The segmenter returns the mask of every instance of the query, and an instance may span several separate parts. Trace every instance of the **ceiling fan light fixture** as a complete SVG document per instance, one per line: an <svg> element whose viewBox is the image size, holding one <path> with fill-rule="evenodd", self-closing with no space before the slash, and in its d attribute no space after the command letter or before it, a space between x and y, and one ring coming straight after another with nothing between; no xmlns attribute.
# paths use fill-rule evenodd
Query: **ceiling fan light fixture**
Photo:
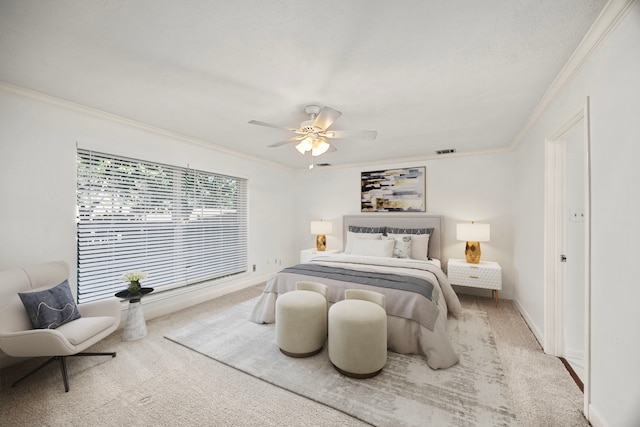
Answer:
<svg viewBox="0 0 640 427"><path fill-rule="evenodd" d="M271 144L269 147L279 147L286 144L294 144L297 151L304 155L309 152L313 163L313 158L328 152L336 151L336 148L329 142L332 138L341 139L364 139L371 140L376 138L377 132L373 131L330 131L326 130L343 114L341 112L326 106L322 107L315 105L306 105L305 112L309 117L309 119L301 122L299 128L294 128L253 120L249 121L250 124L265 126L285 130L291 132L296 135L288 139Z"/></svg>
<svg viewBox="0 0 640 427"><path fill-rule="evenodd" d="M319 137L316 141L315 139L312 150L312 155L314 156L318 156L324 153L330 148L330 144L323 139Z"/></svg>
<svg viewBox="0 0 640 427"><path fill-rule="evenodd" d="M307 138L309 137L305 138L301 141L295 147L300 153L304 155L306 152L311 150L312 148L312 144L309 138Z"/></svg>

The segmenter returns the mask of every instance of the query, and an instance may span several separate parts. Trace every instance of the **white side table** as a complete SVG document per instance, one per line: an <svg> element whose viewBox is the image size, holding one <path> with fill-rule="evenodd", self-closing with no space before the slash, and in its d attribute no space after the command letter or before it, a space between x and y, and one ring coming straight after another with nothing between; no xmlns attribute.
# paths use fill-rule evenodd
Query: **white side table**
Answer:
<svg viewBox="0 0 640 427"><path fill-rule="evenodd" d="M307 249L300 251L300 263L307 263L316 258L320 256L336 254L340 253L340 251L336 249L328 249L324 251L319 251L314 248L310 249Z"/></svg>
<svg viewBox="0 0 640 427"><path fill-rule="evenodd" d="M492 290L492 296L494 296L497 308L498 302L499 292L502 288L502 274L500 265L498 263L489 261L482 261L477 264L468 263L464 260L460 259L449 259L448 264L448 277L451 284L455 285Z"/></svg>
<svg viewBox="0 0 640 427"><path fill-rule="evenodd" d="M142 287L138 293L132 294L126 289L115 294L115 296L129 301L127 313L127 317L122 337L122 341L133 341L145 337L147 334L147 329L141 302L141 298L145 295L152 292L155 288Z"/></svg>

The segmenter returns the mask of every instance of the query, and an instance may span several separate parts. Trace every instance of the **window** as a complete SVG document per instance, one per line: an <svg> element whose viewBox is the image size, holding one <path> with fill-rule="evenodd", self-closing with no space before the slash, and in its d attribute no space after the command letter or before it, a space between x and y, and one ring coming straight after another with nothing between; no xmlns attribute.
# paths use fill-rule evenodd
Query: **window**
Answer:
<svg viewBox="0 0 640 427"><path fill-rule="evenodd" d="M247 181L241 178L120 157L78 149L77 159L78 265L78 302L82 303L112 296L127 285L120 278L128 271L141 270L149 274L142 286L153 287L158 291L247 272Z"/></svg>

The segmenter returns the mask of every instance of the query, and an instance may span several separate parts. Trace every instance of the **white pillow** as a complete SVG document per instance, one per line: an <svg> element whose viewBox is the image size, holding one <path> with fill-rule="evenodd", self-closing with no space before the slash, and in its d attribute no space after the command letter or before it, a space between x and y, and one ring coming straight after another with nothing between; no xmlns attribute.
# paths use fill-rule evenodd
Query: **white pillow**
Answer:
<svg viewBox="0 0 640 427"><path fill-rule="evenodd" d="M381 240L382 236L382 233L357 233L347 231L347 242L345 248L344 253L348 254L352 253L353 242L359 239L364 240Z"/></svg>
<svg viewBox="0 0 640 427"><path fill-rule="evenodd" d="M389 239L394 241L393 257L398 258L412 258L412 241L411 236L407 235L395 235L393 236L385 236L386 239Z"/></svg>
<svg viewBox="0 0 640 427"><path fill-rule="evenodd" d="M428 258L429 234L422 234L418 235L410 235L411 239L411 258L419 260L427 260ZM392 234L387 235L395 239L400 238L407 235Z"/></svg>
<svg viewBox="0 0 640 427"><path fill-rule="evenodd" d="M392 257L396 240L388 239L384 240L370 239L354 239L351 254L382 257Z"/></svg>

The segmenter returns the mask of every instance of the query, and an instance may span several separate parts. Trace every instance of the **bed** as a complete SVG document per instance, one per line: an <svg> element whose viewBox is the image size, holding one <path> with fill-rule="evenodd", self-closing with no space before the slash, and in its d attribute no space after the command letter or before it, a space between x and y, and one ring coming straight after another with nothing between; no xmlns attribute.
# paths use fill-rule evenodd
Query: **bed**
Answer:
<svg viewBox="0 0 640 427"><path fill-rule="evenodd" d="M329 285L329 303L332 304L344 298L344 289L367 289L385 294L387 301L388 335L388 349L398 353L423 355L431 369L444 369L456 364L458 360L446 332L447 315L458 316L462 310L458 299L441 267L440 261L441 251L442 217L421 215L350 215L343 217L343 253L316 257L311 262L285 268L268 281L251 314L250 320L257 323L273 323L275 319L275 303L278 295L294 290L297 281L315 281Z"/></svg>

